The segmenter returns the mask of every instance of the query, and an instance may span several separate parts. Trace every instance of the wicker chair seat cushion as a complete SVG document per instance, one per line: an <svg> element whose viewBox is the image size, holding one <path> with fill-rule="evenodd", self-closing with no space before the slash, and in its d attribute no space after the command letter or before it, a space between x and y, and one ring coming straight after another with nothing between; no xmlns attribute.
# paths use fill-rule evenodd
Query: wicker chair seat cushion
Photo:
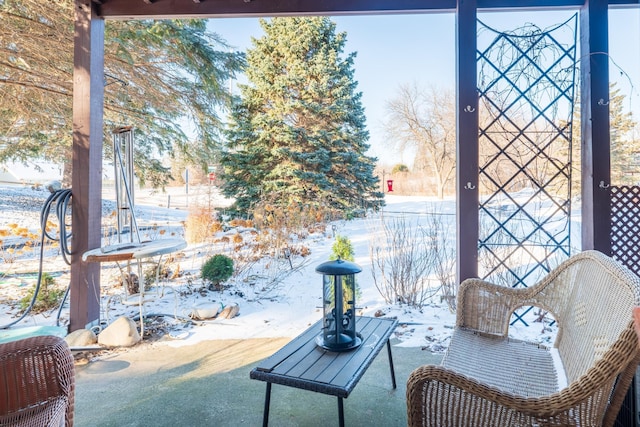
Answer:
<svg viewBox="0 0 640 427"><path fill-rule="evenodd" d="M567 383L564 379L564 373L558 358L553 356L552 349L533 343L488 335L482 335L470 330L458 328L453 333L449 348L442 362L442 366L505 392L524 397L536 397L548 395L558 391Z"/></svg>
<svg viewBox="0 0 640 427"><path fill-rule="evenodd" d="M68 399L64 397L51 398L48 402L37 406L28 408L15 413L11 413L4 415L0 415L0 426L7 427L31 427L36 426L57 427L61 427L65 426L65 416L68 403Z"/></svg>

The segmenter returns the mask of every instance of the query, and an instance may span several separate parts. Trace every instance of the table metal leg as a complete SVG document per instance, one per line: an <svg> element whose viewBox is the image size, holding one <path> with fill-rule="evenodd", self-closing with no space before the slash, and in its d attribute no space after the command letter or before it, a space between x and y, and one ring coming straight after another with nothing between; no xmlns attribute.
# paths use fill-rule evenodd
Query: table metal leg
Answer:
<svg viewBox="0 0 640 427"><path fill-rule="evenodd" d="M396 383L395 374L391 349L390 341L388 340L387 339L387 344L388 356L390 367L392 381L393 389L396 389Z"/></svg>
<svg viewBox="0 0 640 427"><path fill-rule="evenodd" d="M343 399L340 397L338 397L338 404L339 422L339 426L341 427L345 427L344 418Z"/></svg>
<svg viewBox="0 0 640 427"><path fill-rule="evenodd" d="M267 427L268 425L269 413L270 403L270 399L272 383L268 382L267 381L266 390L265 403L263 415L263 427Z"/></svg>

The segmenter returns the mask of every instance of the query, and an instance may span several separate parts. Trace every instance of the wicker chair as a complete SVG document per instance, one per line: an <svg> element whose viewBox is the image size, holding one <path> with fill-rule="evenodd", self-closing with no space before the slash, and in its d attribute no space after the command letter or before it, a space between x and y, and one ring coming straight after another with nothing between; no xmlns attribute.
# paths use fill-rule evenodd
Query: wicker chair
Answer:
<svg viewBox="0 0 640 427"><path fill-rule="evenodd" d="M0 345L0 426L62 426L71 427L73 423L74 395L75 382L74 359L68 346L63 339L53 336L38 336L7 343Z"/></svg>
<svg viewBox="0 0 640 427"><path fill-rule="evenodd" d="M607 256L595 251L585 251L565 261L535 286L518 289L497 286L478 279L464 280L459 289L456 324L449 348L440 366L422 366L413 371L407 382L408 425L413 426L612 426L640 360L640 352L632 321L632 308L640 304L640 278ZM523 306L536 306L549 311L558 322L559 328L553 348L511 339L507 337L510 318L514 310Z"/></svg>

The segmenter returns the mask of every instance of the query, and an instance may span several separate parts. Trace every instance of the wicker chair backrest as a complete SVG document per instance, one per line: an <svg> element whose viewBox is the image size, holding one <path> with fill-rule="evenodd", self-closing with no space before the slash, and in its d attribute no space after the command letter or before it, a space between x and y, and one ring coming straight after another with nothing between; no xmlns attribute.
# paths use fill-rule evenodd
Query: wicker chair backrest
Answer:
<svg viewBox="0 0 640 427"><path fill-rule="evenodd" d="M558 321L559 331L555 343L563 363L568 383L575 381L607 353L613 344L621 338L621 334L628 328L632 317L632 308L640 303L640 278L609 258L596 251L585 251L562 264L537 285L541 287L530 301L534 305L548 309Z"/></svg>

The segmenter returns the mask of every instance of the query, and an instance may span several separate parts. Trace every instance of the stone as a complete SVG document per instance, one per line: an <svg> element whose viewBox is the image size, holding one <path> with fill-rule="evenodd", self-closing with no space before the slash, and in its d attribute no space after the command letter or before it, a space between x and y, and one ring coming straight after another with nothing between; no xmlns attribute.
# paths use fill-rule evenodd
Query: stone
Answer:
<svg viewBox="0 0 640 427"><path fill-rule="evenodd" d="M69 346L72 348L92 346L97 343L97 338L96 334L92 331L87 329L79 329L68 334L65 338L65 340Z"/></svg>
<svg viewBox="0 0 640 427"><path fill-rule="evenodd" d="M129 347L134 345L139 342L141 338L138 332L135 322L126 316L123 316L118 318L98 334L98 344L109 347Z"/></svg>
<svg viewBox="0 0 640 427"><path fill-rule="evenodd" d="M204 302L206 303L201 303L194 306L190 314L191 319L202 320L209 319L215 317L218 313L220 309L220 304L216 303L208 302Z"/></svg>
<svg viewBox="0 0 640 427"><path fill-rule="evenodd" d="M61 190L62 186L61 182L57 180L53 180L44 184L44 188L51 192L52 194L59 190Z"/></svg>
<svg viewBox="0 0 640 427"><path fill-rule="evenodd" d="M217 317L217 318L222 319L229 319L233 318L237 316L239 312L239 308L238 304L234 303L231 303L224 307L224 308Z"/></svg>

